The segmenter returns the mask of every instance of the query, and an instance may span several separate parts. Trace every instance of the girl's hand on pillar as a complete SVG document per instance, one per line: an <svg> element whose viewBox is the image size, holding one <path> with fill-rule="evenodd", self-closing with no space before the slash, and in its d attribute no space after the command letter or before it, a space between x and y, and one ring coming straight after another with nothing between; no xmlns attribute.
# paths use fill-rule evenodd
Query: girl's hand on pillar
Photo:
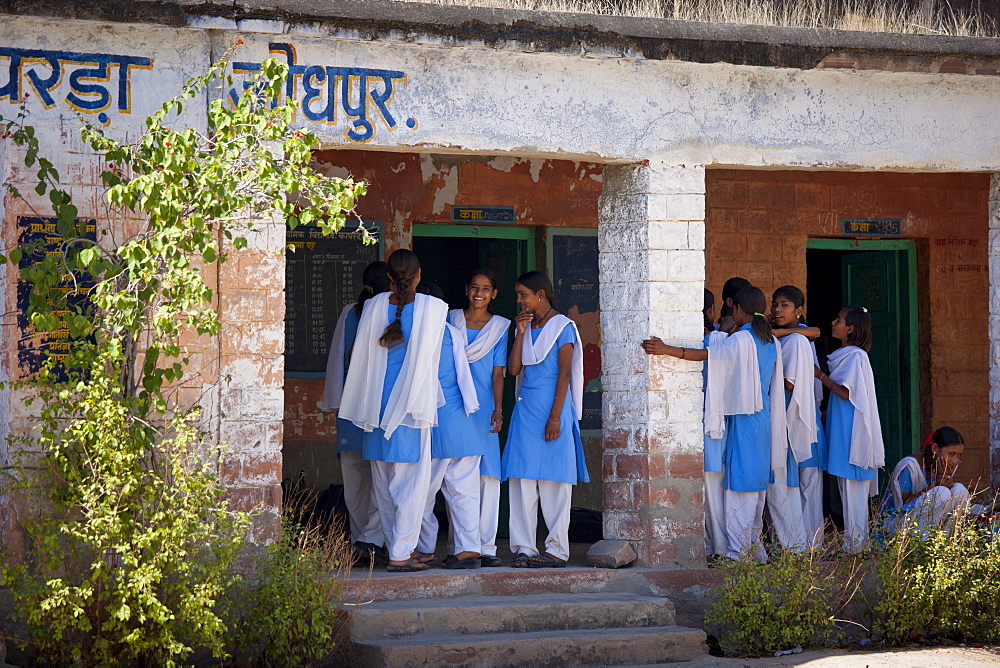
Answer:
<svg viewBox="0 0 1000 668"><path fill-rule="evenodd" d="M652 337L641 342L641 346L646 353L650 355L664 355L668 354L668 346L658 337Z"/></svg>

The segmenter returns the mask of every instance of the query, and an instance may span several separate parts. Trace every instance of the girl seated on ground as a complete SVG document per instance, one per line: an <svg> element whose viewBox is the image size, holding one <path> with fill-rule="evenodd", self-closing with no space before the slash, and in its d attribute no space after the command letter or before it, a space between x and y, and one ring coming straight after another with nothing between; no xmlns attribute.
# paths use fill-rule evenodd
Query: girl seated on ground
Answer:
<svg viewBox="0 0 1000 668"><path fill-rule="evenodd" d="M922 453L906 456L898 463L893 472L886 491L882 509L886 530L892 535L906 524L918 527L922 538L926 538L929 529L938 526L955 512L963 512L969 498L969 492L965 486L953 481L964 450L964 440L958 431L946 425L929 434L923 444Z"/></svg>

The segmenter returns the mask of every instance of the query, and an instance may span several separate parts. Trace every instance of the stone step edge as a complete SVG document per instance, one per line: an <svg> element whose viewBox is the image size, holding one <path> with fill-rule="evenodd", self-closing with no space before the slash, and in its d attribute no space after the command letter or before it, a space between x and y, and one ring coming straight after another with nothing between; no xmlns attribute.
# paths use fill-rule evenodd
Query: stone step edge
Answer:
<svg viewBox="0 0 1000 668"><path fill-rule="evenodd" d="M565 665L597 664L601 665L654 663L692 660L708 654L704 630L673 625L635 628L530 632L524 633L463 635L442 633L414 638L381 639L352 643L354 665L394 665L431 663L468 666L519 665ZM563 652L570 654L564 660L552 652L561 644ZM644 649L642 640L652 644Z"/></svg>
<svg viewBox="0 0 1000 668"><path fill-rule="evenodd" d="M672 604L667 596L640 593L636 594L627 591L564 593L538 593L510 596L497 596L471 593L448 597L432 597L405 599L377 600L354 606L352 610L394 610L401 609L466 607L471 604L477 607L496 606L511 606L511 607L570 603L604 605L611 603L643 602Z"/></svg>
<svg viewBox="0 0 1000 668"><path fill-rule="evenodd" d="M455 633L466 636L470 635L583 630L642 628L676 624L674 604L665 597L641 596L625 594L572 594L568 595L537 595L518 597L463 596L450 599L416 599L404 601L379 602L353 610L350 636L355 641L388 638L413 638L438 633Z"/></svg>

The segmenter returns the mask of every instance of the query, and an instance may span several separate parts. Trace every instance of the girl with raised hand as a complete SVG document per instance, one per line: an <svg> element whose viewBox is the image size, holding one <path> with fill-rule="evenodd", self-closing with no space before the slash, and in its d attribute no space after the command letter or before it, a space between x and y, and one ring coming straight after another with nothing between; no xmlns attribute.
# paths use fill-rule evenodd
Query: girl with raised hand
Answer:
<svg viewBox="0 0 1000 668"><path fill-rule="evenodd" d="M414 555L418 540L430 477L431 453L431 429L437 422L438 399L441 393L438 371L448 306L440 299L415 292L421 277L419 260L410 250L399 249L388 257L391 291L372 298L363 310L339 413L365 432L362 448L363 457L372 462L372 476L378 509L389 552L388 570L392 572L414 572L428 569Z"/></svg>
<svg viewBox="0 0 1000 668"><path fill-rule="evenodd" d="M445 569L479 568L480 544L479 517L480 508L479 479L480 460L486 446L477 433L476 425L471 416L480 408L465 349L465 338L457 328L448 323L443 337L438 376L445 402L439 407L437 425L432 429L431 474L416 557L424 564L433 561L439 528L434 512L435 496L440 489L443 493L448 513L452 550L443 563ZM427 294L444 297L437 285L428 285Z"/></svg>
<svg viewBox="0 0 1000 668"><path fill-rule="evenodd" d="M350 421L337 415L337 447L343 479L345 504L348 508L351 540L358 556L385 564L387 557L384 538L372 484L371 465L361 454L364 432ZM330 346L323 397L321 408L327 412L340 408L346 373L350 365L350 352L354 344L364 305L373 297L390 290L389 265L385 262L377 261L368 265L363 272L363 287L356 302L345 306L339 317Z"/></svg>
<svg viewBox="0 0 1000 668"><path fill-rule="evenodd" d="M950 427L944 426L927 435L922 445L922 452L902 458L891 475L882 508L886 529L893 534L905 525L915 525L924 539L930 528L938 526L954 513L963 511L969 501L969 492L965 486L953 480L964 451L964 439L958 431Z"/></svg>
<svg viewBox="0 0 1000 668"><path fill-rule="evenodd" d="M767 503L779 541L784 548L798 552L810 547L821 547L823 532L822 501L822 477L819 459L824 459L818 426L818 407L817 394L822 399L822 392L813 372L817 357L812 342L797 332L779 339L784 373L786 420L788 431L788 445L785 480L776 479L768 486ZM802 291L793 285L779 287L773 294L771 304L771 323L777 328L789 329L804 328L802 321L804 298ZM806 507L810 512L808 525L805 516Z"/></svg>
<svg viewBox="0 0 1000 668"><path fill-rule="evenodd" d="M498 291L496 274L490 268L478 268L471 273L466 289L468 304L465 310L457 309L449 311L449 322L461 333L477 396L480 408L470 416L476 424L476 435L482 440L484 449L479 468L480 512L479 522L481 541L479 558L483 566L491 567L501 566L501 561L496 555L496 537L498 529L501 469L499 434L503 424L502 403L504 374L507 361L508 334L511 323L509 319L491 313L490 306Z"/></svg>
<svg viewBox="0 0 1000 668"><path fill-rule="evenodd" d="M832 336L842 342L842 347L828 356L829 377L816 365L814 374L831 393L827 411L826 432L828 443L828 471L837 478L842 501L844 522L844 550L849 554L857 554L864 550L869 538L868 496L877 494L877 471L885 464L883 443L872 369L867 353L872 343L871 317L866 308L859 306L845 306L832 323Z"/></svg>
<svg viewBox="0 0 1000 668"><path fill-rule="evenodd" d="M705 349L672 346L655 337L642 341L642 347L649 354L665 354L688 360L709 362L705 406L705 432L714 438L726 437L723 477L728 557L766 559L760 540L765 495L773 469L778 476L783 476L786 460L787 438L783 398L783 374L777 342L764 315L766 304L764 293L752 286L744 286L732 299L731 316L737 329L733 334Z"/></svg>
<svg viewBox="0 0 1000 668"><path fill-rule="evenodd" d="M556 311L552 283L543 272L533 271L520 276L514 284L520 313L515 317L516 333L508 364L509 371L518 377L517 399L502 460L503 476L509 480L510 508L510 545L516 556L511 565L516 568L556 568L565 566L569 556L568 534L573 483L589 481L579 429L579 420L582 414L583 375L582 344L576 326L570 319ZM539 504L548 530L544 551L539 553L536 546L536 527Z"/></svg>

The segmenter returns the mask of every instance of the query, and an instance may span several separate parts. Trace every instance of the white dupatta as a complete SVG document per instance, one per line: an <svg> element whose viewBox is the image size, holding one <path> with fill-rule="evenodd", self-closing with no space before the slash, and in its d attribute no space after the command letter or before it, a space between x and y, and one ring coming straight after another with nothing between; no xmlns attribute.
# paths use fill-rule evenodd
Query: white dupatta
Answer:
<svg viewBox="0 0 1000 668"><path fill-rule="evenodd" d="M321 404L322 410L327 411L337 410L340 406L345 380L344 357L346 351L345 328L346 319L355 307L353 303L344 307L338 319L330 345L325 380L323 398Z"/></svg>
<svg viewBox="0 0 1000 668"><path fill-rule="evenodd" d="M794 384L786 410L786 418L789 444L797 462L801 463L809 459L812 454L811 444L818 440L816 418L815 381L813 350L807 338L800 334L791 334L780 340L784 378Z"/></svg>
<svg viewBox="0 0 1000 668"><path fill-rule="evenodd" d="M477 361L493 350L496 345L510 327L511 320L498 315L493 315L471 343L466 343L465 352L469 363ZM461 343L467 342L468 338L466 321L463 309L452 309L448 315L449 323L459 331Z"/></svg>
<svg viewBox="0 0 1000 668"><path fill-rule="evenodd" d="M385 411L380 420L381 399L388 358L388 350L377 342L390 322L388 311L390 292L370 298L361 318L341 403L340 415L368 433L379 427L385 430L388 439L399 425L420 429L427 429L436 425L438 407L444 402L438 375L442 338L447 318L447 305L437 298L417 293L413 305L413 323L402 368L390 394Z"/></svg>
<svg viewBox="0 0 1000 668"><path fill-rule="evenodd" d="M582 419L583 387L583 355L582 342L575 323L564 315L556 313L543 327L536 340L532 342L530 331L526 331L522 340L521 362L526 366L539 363L547 356L563 330L567 326L572 326L575 337L571 367L570 382L570 393L577 420ZM517 381L517 389L520 390L521 378L519 373Z"/></svg>
<svg viewBox="0 0 1000 668"><path fill-rule="evenodd" d="M884 446L876 397L872 368L867 353L857 346L849 345L834 351L827 359L830 370L829 378L849 390L849 400L855 410L852 430L849 463L867 469L876 469L885 466ZM873 494L877 492L877 477L873 482Z"/></svg>
<svg viewBox="0 0 1000 668"><path fill-rule="evenodd" d="M911 482L911 488L910 493L916 495L926 491L928 486L924 472L916 458L912 456L906 456L897 463L890 478L888 491L891 493L895 510L900 514L904 505L900 483L900 475L905 470L909 471Z"/></svg>
<svg viewBox="0 0 1000 668"><path fill-rule="evenodd" d="M464 409L467 415L474 413L479 409L479 403L465 348L462 344L467 340L467 335L451 324L446 323L447 335L452 336L452 349L458 385L462 396Z"/></svg>
<svg viewBox="0 0 1000 668"><path fill-rule="evenodd" d="M715 439L722 438L725 426L724 419L725 415L750 415L763 409L763 400L757 354L752 331L740 330L724 339L713 343L708 348L708 380L705 395L705 433ZM784 394L782 358L780 351L776 356L775 366L768 392L770 400L771 447L770 451L771 467L775 472L775 479L780 479L780 472L786 468L787 428L785 411L780 409L784 406ZM779 346L776 338L772 336L772 344Z"/></svg>

